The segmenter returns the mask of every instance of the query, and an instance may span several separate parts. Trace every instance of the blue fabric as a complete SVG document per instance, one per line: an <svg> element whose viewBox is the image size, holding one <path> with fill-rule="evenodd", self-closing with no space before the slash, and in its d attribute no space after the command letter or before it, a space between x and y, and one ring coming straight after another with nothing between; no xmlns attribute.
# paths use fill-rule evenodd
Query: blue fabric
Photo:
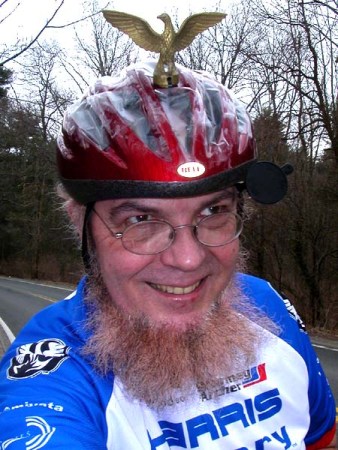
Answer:
<svg viewBox="0 0 338 450"><path fill-rule="evenodd" d="M86 282L83 278L72 298L61 301L41 311L25 326L3 358L0 365L0 447L4 449L32 449L38 448L83 450L120 449L119 445L108 444L111 440L111 435L123 433L124 425L118 430L111 429L113 422L107 422L107 409L114 393L114 374L104 378L97 374L88 360L82 353L82 347L89 335L85 327L86 311L83 296ZM305 409L304 414L310 414L310 426L305 440L307 444L318 442L335 424L335 405L331 391L319 362L306 333L302 328L301 323L292 307L265 281L251 276L239 274L238 280L244 292L256 305L281 326L282 331L279 337L293 349L306 364L308 379L304 379L304 390L308 389L309 410ZM130 449L157 448L161 450L165 448L222 448L221 437L214 422L214 417L224 424L225 409L221 408L211 413L200 415L186 421L191 430L188 438L184 437L183 426L178 423L169 427L170 423L154 413L154 422L158 430L165 429L167 434L151 434L148 428L135 433L145 445L130 444ZM256 395L255 404L260 410L262 420L273 415L273 409L265 409L269 400L276 410L282 406L276 396L277 388ZM264 438L261 449L291 448L291 442L287 441L286 430L282 426L277 436L280 447L264 447ZM209 431L211 442L219 447L198 446L205 429ZM288 366L282 362L281 368L288 377ZM116 418L116 422L124 423L127 419L121 416ZM252 424L256 418L252 410L249 416ZM248 419L242 419L243 427L249 426ZM133 403L130 403L130 416L133 417ZM245 404L248 408L251 404L246 396ZM238 392L238 397L243 396L243 390ZM271 438L266 438L266 442L272 442ZM226 450L236 450L227 446Z"/></svg>

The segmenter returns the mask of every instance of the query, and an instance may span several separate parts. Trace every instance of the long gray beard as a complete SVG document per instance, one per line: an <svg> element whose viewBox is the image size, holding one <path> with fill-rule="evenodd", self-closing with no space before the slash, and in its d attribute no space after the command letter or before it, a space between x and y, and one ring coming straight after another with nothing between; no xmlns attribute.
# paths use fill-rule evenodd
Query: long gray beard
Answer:
<svg viewBox="0 0 338 450"><path fill-rule="evenodd" d="M211 398L214 392L224 385L226 379L236 373L243 372L256 362L263 339L263 329L267 329L276 334L278 330L274 323L251 305L249 300L244 297L239 287L232 281L225 291L213 303L208 314L198 326L194 325L184 331L177 330L168 323L152 323L144 316L133 317L127 316L117 308L110 297L100 276L98 268L94 268L88 287L87 298L88 310L93 312L89 315L87 326L91 333L91 337L83 349L84 354L93 357L95 369L103 375L112 371L130 397L145 403L152 408L159 409L178 401L184 401L199 390L202 396Z"/></svg>

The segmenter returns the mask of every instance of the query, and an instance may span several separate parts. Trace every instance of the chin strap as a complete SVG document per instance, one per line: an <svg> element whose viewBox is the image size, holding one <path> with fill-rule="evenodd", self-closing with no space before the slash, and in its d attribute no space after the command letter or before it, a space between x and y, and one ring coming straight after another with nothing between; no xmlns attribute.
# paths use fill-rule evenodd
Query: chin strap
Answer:
<svg viewBox="0 0 338 450"><path fill-rule="evenodd" d="M88 228L89 218L93 210L93 209L95 202L91 202L86 205L86 209L85 213L84 218L82 233L82 244L81 246L82 258L86 273L89 273L90 269L90 255L88 249Z"/></svg>

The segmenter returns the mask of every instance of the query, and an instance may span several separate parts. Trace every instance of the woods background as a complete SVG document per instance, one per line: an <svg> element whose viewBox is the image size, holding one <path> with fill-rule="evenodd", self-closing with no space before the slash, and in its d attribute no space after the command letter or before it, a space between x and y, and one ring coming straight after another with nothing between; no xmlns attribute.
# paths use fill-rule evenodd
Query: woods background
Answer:
<svg viewBox="0 0 338 450"><path fill-rule="evenodd" d="M251 220L246 222L242 242L249 253L248 272L264 277L291 299L308 326L334 331L338 330L337 272L338 250L337 216L338 118L337 85L337 2L333 0L271 0L243 0L227 9L228 17L223 23L199 36L190 47L177 55L177 62L191 68L210 72L244 101L253 119L260 158L282 164L289 162L294 166L294 172L289 178L289 194L281 203L268 207L251 205ZM65 2L58 1L53 15L37 35L29 39L17 41L15 45L0 44L0 274L20 277L75 282L82 273L81 261L56 195L55 142L65 109L98 76L115 74L140 58L139 51L128 38L105 22L95 2L84 2L78 23L58 27L57 34L66 29L72 31L72 39L64 47L57 41L44 39L44 31L53 27L53 21ZM14 0L1 0L0 4L0 30L8 15L1 13L13 1L11 14L15 14ZM225 10L221 1L209 10ZM113 2L107 7L114 9Z"/></svg>

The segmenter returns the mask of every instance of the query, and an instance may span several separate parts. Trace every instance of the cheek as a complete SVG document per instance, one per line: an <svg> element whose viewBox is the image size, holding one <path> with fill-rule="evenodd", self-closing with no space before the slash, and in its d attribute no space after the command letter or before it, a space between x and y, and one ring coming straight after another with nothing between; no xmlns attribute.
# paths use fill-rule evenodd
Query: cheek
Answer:
<svg viewBox="0 0 338 450"><path fill-rule="evenodd" d="M146 267L149 263L150 257L136 255L124 249L120 241L115 240L113 241L109 238L96 241L96 251L103 278L107 285L121 285L134 277Z"/></svg>
<svg viewBox="0 0 338 450"><path fill-rule="evenodd" d="M127 314L131 314L138 310L142 311L144 309L142 300L145 296L145 285L142 278L143 271L148 263L147 258L142 256L134 255L123 248L118 250L111 250L109 255L104 249L101 253L100 261L102 278L112 301L116 306Z"/></svg>
<svg viewBox="0 0 338 450"><path fill-rule="evenodd" d="M214 249L214 255L217 259L220 265L222 265L224 268L229 269L235 266L237 262L239 253L239 241L238 239L233 242L223 247L218 247Z"/></svg>

